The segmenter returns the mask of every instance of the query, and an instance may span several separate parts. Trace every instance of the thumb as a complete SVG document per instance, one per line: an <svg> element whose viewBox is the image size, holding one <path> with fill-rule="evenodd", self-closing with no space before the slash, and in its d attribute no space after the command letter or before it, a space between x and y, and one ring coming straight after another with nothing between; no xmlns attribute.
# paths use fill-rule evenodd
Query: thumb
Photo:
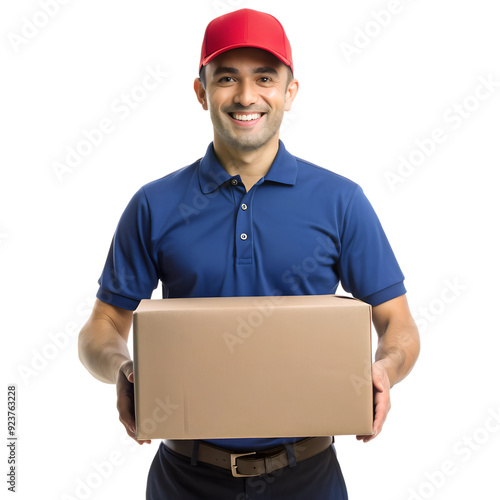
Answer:
<svg viewBox="0 0 500 500"><path fill-rule="evenodd" d="M373 384L379 392L384 392L384 386L383 381L381 377L376 377L378 378L373 378Z"/></svg>

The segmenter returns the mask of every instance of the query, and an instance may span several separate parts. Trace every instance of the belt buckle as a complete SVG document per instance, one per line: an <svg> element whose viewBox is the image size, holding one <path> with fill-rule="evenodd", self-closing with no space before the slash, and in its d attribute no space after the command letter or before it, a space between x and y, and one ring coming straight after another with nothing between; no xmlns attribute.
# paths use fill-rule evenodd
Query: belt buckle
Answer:
<svg viewBox="0 0 500 500"><path fill-rule="evenodd" d="M251 474L247 475L238 473L237 470L237 464L236 462L237 458L244 456L253 455L257 453L255 452L251 452L249 453L235 454L231 453L230 456L231 470L233 477L254 477L260 475L258 474Z"/></svg>

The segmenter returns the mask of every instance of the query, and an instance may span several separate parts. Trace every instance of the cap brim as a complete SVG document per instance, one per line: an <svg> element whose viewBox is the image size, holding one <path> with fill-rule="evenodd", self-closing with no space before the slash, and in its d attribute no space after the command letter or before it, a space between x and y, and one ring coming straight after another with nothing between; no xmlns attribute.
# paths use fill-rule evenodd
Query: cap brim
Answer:
<svg viewBox="0 0 500 500"><path fill-rule="evenodd" d="M217 56L225 52L238 48L255 48L263 50L270 53L276 57L280 61L291 69L293 74L293 68L290 61L282 55L265 47L260 46L253 44L250 45L246 44L236 44L224 48L214 52L209 55L202 60L199 67L199 71Z"/></svg>

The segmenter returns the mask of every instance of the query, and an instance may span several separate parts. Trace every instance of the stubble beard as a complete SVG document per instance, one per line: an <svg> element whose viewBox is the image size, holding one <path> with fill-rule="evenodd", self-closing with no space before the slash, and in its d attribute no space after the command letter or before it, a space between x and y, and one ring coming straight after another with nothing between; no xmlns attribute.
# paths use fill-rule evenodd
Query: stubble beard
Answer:
<svg viewBox="0 0 500 500"><path fill-rule="evenodd" d="M230 123L225 123L217 112L211 109L210 112L214 130L224 142L234 149L246 152L253 151L262 147L270 141L279 131L284 114L283 110L279 113L275 111L273 114L268 113L261 119L266 120L265 127L257 134L251 132L247 133L243 130L239 133L235 133Z"/></svg>

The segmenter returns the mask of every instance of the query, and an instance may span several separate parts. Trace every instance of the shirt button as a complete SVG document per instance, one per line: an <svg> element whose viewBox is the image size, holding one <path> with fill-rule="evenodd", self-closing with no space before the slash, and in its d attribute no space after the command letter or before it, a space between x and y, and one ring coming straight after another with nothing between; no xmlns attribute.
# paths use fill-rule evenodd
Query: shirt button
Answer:
<svg viewBox="0 0 500 500"><path fill-rule="evenodd" d="M232 180L231 178L231 184L233 185L237 185L238 183L237 179L233 178Z"/></svg>
<svg viewBox="0 0 500 500"><path fill-rule="evenodd" d="M247 235L246 233L242 233L240 236L240 237L242 240L246 240L248 236Z"/></svg>
<svg viewBox="0 0 500 500"><path fill-rule="evenodd" d="M241 207L242 210L247 210L247 208L248 208L246 204L242 204Z"/></svg>

